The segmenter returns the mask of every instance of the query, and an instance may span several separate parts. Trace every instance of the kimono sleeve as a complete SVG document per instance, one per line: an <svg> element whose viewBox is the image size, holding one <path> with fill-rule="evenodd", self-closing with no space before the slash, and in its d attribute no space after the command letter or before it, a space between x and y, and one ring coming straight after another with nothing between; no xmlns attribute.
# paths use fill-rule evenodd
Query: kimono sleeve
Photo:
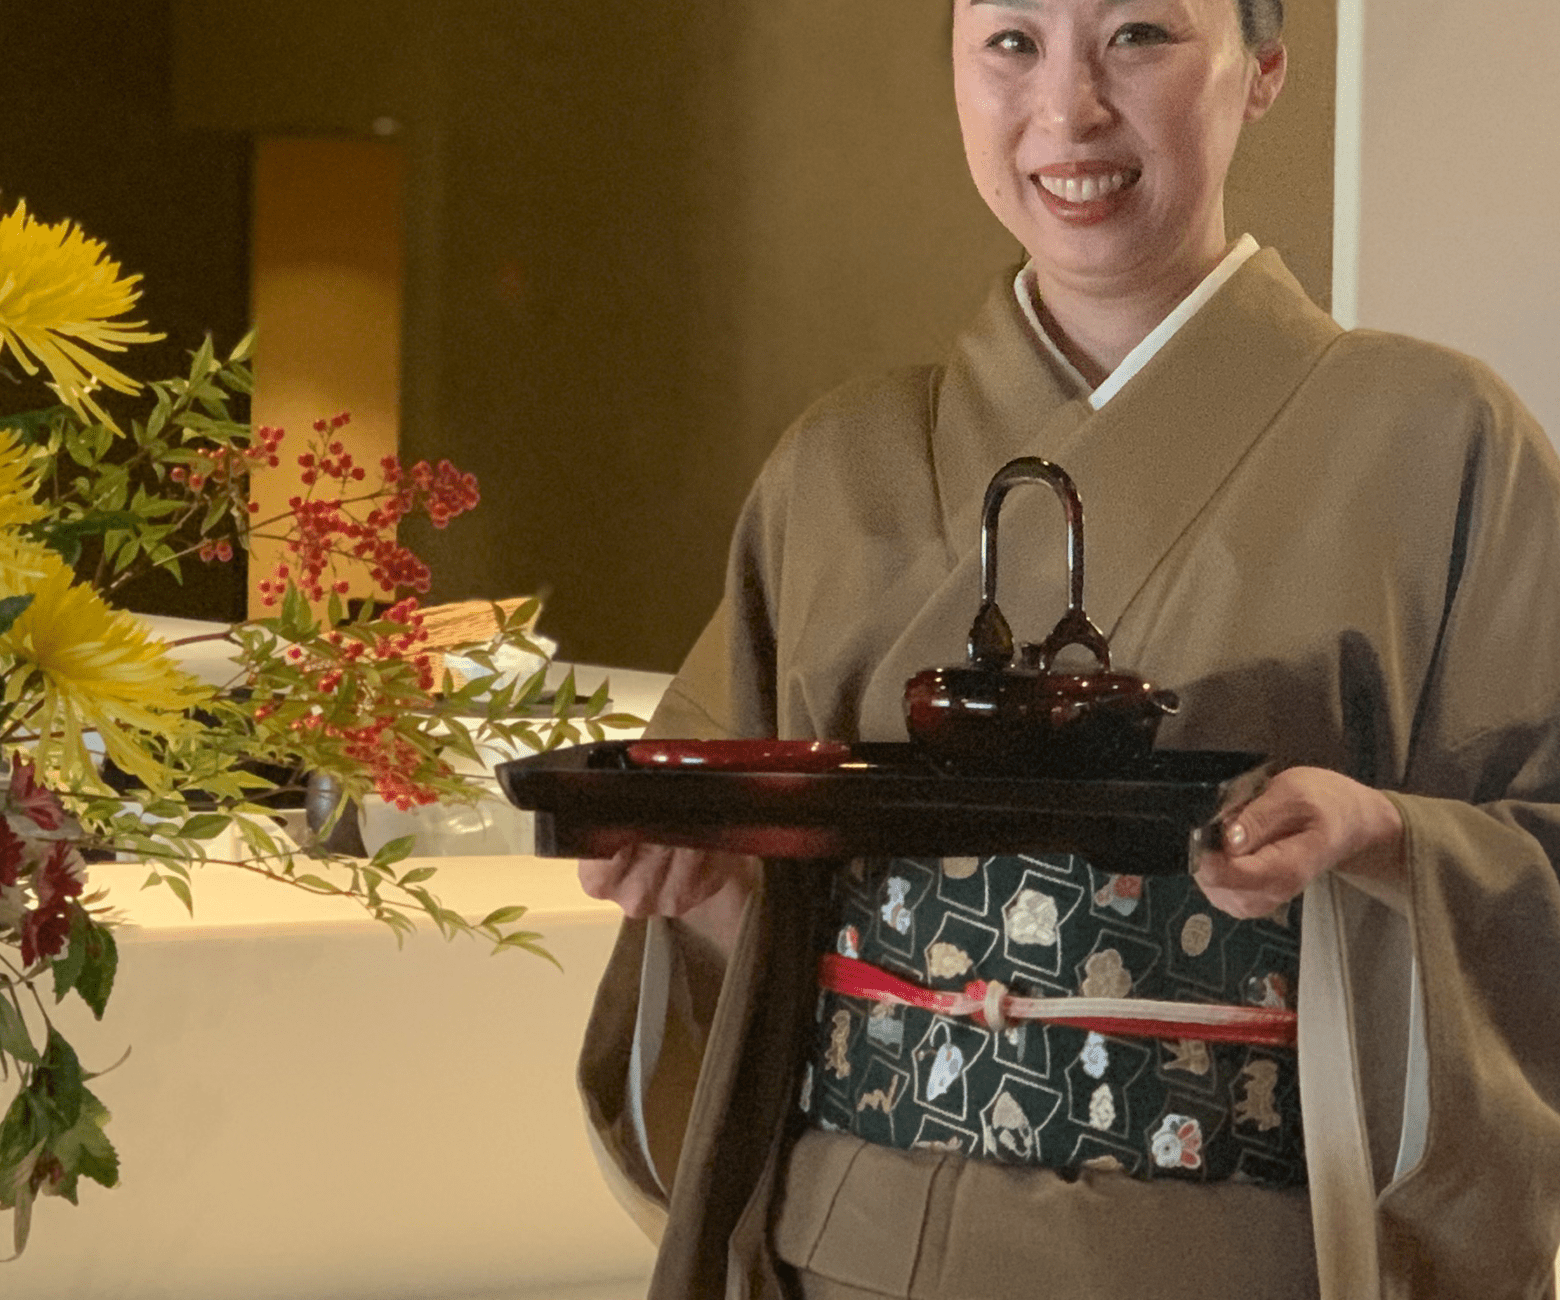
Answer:
<svg viewBox="0 0 1560 1300"><path fill-rule="evenodd" d="M651 1238L659 1238L724 973L722 957L677 920L625 918L597 994L580 1059L578 1080L596 1153L610 1186ZM730 551L723 599L646 727L646 736L704 739L775 735L775 648L771 605L783 552L788 443L783 441L745 503Z"/></svg>
<svg viewBox="0 0 1560 1300"><path fill-rule="evenodd" d="M1384 1297L1552 1296L1560 1228L1560 907L1560 470L1546 438L1512 396L1497 387L1480 416L1486 426L1469 457L1441 636L1412 737L1405 793L1394 795L1405 821L1413 950L1422 1000L1424 1124L1406 1138L1396 1175L1378 1199L1379 1259Z"/></svg>

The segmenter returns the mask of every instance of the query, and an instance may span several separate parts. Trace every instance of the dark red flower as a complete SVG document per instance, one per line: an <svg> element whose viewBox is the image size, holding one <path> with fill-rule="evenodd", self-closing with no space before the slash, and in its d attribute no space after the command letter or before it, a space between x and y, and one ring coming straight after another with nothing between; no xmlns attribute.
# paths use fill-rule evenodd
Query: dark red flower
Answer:
<svg viewBox="0 0 1560 1300"><path fill-rule="evenodd" d="M40 959L51 959L59 955L68 940L71 926L70 905L62 902L52 906L39 908L25 913L22 924L21 953L24 969L30 967Z"/></svg>
<svg viewBox="0 0 1560 1300"><path fill-rule="evenodd" d="M25 856L25 846L23 841L11 828L7 819L0 817L0 886L13 886L18 882L20 868Z"/></svg>
<svg viewBox="0 0 1560 1300"><path fill-rule="evenodd" d="M10 782L10 800L17 810L45 831L55 831L63 826L65 819L64 810L56 795L37 783L34 766L19 755L13 755Z"/></svg>
<svg viewBox="0 0 1560 1300"><path fill-rule="evenodd" d="M77 864L72 858L71 846L63 841L54 845L47 858L34 874L33 884L41 909L64 905L66 899L81 896L86 881L73 869Z"/></svg>

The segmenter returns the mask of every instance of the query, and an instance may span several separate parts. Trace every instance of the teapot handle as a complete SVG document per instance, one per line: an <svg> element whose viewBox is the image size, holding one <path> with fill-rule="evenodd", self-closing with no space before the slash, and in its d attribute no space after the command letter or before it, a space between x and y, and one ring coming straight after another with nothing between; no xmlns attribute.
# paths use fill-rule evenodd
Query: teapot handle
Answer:
<svg viewBox="0 0 1560 1300"><path fill-rule="evenodd" d="M1068 474L1052 462L1036 457L1020 457L1003 466L988 484L983 504L980 549L982 576L982 602L969 634L968 651L970 663L989 669L1003 669L1013 660L1014 646L1011 630L996 601L998 517L1006 495L1015 485L1025 482L1050 482L1062 504L1067 528L1067 557L1070 589L1068 609L1043 643L1023 647L1026 666L1048 671L1057 654L1068 645L1077 644L1094 654L1103 670L1111 668L1107 639L1086 615L1083 606L1084 562L1082 502Z"/></svg>

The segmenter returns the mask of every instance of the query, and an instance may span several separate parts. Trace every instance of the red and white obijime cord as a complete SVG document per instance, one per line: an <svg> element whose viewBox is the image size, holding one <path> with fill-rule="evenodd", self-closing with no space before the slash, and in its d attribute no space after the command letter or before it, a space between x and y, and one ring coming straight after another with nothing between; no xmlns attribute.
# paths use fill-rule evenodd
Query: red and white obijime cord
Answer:
<svg viewBox="0 0 1560 1300"><path fill-rule="evenodd" d="M960 991L929 990L861 960L829 952L820 959L819 987L850 997L915 1007L950 1017L967 1017L999 1031L1016 1022L1039 1021L1092 1030L1106 1036L1226 1042L1275 1047L1293 1047L1296 1042L1296 1013L1289 1009L1128 998L1058 997L1025 997L1012 995L999 981L973 981Z"/></svg>

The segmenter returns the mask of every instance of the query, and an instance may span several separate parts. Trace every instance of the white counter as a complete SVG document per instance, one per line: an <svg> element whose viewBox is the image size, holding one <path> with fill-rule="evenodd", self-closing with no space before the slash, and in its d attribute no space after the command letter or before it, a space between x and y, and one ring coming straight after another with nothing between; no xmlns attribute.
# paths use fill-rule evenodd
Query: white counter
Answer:
<svg viewBox="0 0 1560 1300"><path fill-rule="evenodd" d="M0 1296L52 1300L629 1300L643 1296L654 1252L599 1180L572 1079L583 1027L617 926L618 911L581 893L572 862L513 856L428 858L439 873L429 886L449 905L474 919L501 905L523 903L564 971L521 951L492 956L472 942L445 943L427 928L398 951L392 935L349 904L271 885L230 866L197 872L193 920L166 889L140 891L146 868L129 862L92 868L129 921L118 933L121 970L103 1025L72 997L57 1017L90 1072L131 1056L91 1086L114 1115L109 1131L122 1159L122 1186L111 1191L83 1181L80 1208L45 1199L35 1211L32 1241L20 1262L0 1266ZM617 707L647 716L667 678L612 670ZM580 669L587 690L605 670Z"/></svg>
<svg viewBox="0 0 1560 1300"><path fill-rule="evenodd" d="M145 869L130 863L96 869L135 923L120 930L120 977L102 1026L71 998L59 1019L90 1070L103 1069L131 1047L129 1059L91 1086L115 1115L109 1130L122 1158L122 1186L111 1191L83 1181L80 1208L45 1200L36 1210L32 1242L21 1261L0 1267L0 1294L42 1300L454 1300L458 1297L623 1300L642 1295L653 1251L600 1182L580 1119L572 1071L584 1022L616 927L617 911L580 893L571 862L526 858L441 859L433 888L462 913L479 915L503 903L525 902L565 971L518 951L492 957L475 945L421 933L398 952L391 934L338 901L308 898L223 867L199 873L193 921L166 890L137 892Z"/></svg>

